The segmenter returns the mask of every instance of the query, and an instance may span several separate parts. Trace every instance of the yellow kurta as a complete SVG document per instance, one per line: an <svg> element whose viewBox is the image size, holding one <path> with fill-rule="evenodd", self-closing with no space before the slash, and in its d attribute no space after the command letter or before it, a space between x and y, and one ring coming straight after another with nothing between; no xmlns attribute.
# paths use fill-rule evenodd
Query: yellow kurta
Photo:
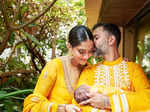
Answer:
<svg viewBox="0 0 150 112"><path fill-rule="evenodd" d="M79 80L77 88L78 86L85 84L91 86L97 89L98 92L103 93L109 96L112 110L112 112L144 112L148 110L150 110L150 87L149 82L146 77L142 69L139 65L132 62L128 62L124 61L121 57L115 61L111 62L104 61L103 64L99 64L91 67L86 67L83 71ZM105 110L98 110L98 109L87 106L82 106L82 112L105 112ZM106 87L105 89L102 87Z"/></svg>
<svg viewBox="0 0 150 112"><path fill-rule="evenodd" d="M35 88L34 91L34 93L25 98L23 112L56 112L58 107L58 104L68 104L72 102L72 95L68 92L65 81L64 76L64 71L61 59L54 59L49 62L48 62L42 71Z"/></svg>

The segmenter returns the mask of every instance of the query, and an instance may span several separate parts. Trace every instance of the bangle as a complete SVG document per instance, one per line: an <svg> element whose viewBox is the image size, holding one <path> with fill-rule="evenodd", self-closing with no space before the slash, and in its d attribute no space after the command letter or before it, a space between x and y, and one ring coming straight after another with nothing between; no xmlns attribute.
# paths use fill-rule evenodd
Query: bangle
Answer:
<svg viewBox="0 0 150 112"><path fill-rule="evenodd" d="M57 112L66 112L66 104L59 104L57 110Z"/></svg>
<svg viewBox="0 0 150 112"><path fill-rule="evenodd" d="M110 103L109 98L108 98L104 100L104 106L106 110L111 110L111 106Z"/></svg>

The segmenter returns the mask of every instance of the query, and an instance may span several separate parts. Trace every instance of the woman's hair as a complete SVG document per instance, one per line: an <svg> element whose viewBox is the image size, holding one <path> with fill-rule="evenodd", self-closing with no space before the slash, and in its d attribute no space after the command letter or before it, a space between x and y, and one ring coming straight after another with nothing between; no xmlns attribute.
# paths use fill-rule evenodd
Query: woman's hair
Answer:
<svg viewBox="0 0 150 112"><path fill-rule="evenodd" d="M90 32L89 28L83 25L78 25L74 27L73 27L69 33L69 36L68 41L72 47L76 47L76 46L80 45L80 43L85 41L88 40L92 40L93 42L94 38L91 31Z"/></svg>

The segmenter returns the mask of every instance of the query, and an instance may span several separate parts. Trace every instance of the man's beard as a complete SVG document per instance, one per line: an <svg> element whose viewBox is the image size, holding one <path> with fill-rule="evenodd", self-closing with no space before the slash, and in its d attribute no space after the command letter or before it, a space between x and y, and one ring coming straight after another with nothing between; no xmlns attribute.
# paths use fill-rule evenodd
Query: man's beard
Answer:
<svg viewBox="0 0 150 112"><path fill-rule="evenodd" d="M96 57L102 56L106 53L104 52L103 51L103 50L99 48L96 48L96 49L94 53L95 58Z"/></svg>
<svg viewBox="0 0 150 112"><path fill-rule="evenodd" d="M106 39L105 42L104 40L102 44L99 43L99 44L96 48L94 55L95 56L97 57L106 55L108 51L108 43Z"/></svg>

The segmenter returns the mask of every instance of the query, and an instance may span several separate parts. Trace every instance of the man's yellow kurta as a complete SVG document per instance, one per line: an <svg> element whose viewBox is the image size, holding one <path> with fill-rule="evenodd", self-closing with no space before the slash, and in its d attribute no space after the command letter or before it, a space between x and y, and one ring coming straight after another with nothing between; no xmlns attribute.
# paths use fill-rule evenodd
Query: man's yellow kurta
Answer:
<svg viewBox="0 0 150 112"><path fill-rule="evenodd" d="M86 67L83 71L79 80L77 88L78 87L84 84L97 88L98 92L103 93L109 96L112 110L112 112L145 112L145 110L150 110L150 86L148 81L142 69L139 65L132 62L128 62L124 61L122 57L113 62L109 62L105 61L101 64L100 64L90 67ZM105 112L105 110L98 110L98 109L86 106L84 107L80 107L84 110L81 112ZM105 86L107 88L103 89L101 89Z"/></svg>
<svg viewBox="0 0 150 112"><path fill-rule="evenodd" d="M36 86L34 90L34 93L30 95L25 99L24 103L24 107L23 112L56 112L58 107L58 104L68 104L72 102L72 96L69 92L66 86L64 75L64 71L61 59L55 59L49 62L48 62L42 71L41 75L40 76Z"/></svg>

